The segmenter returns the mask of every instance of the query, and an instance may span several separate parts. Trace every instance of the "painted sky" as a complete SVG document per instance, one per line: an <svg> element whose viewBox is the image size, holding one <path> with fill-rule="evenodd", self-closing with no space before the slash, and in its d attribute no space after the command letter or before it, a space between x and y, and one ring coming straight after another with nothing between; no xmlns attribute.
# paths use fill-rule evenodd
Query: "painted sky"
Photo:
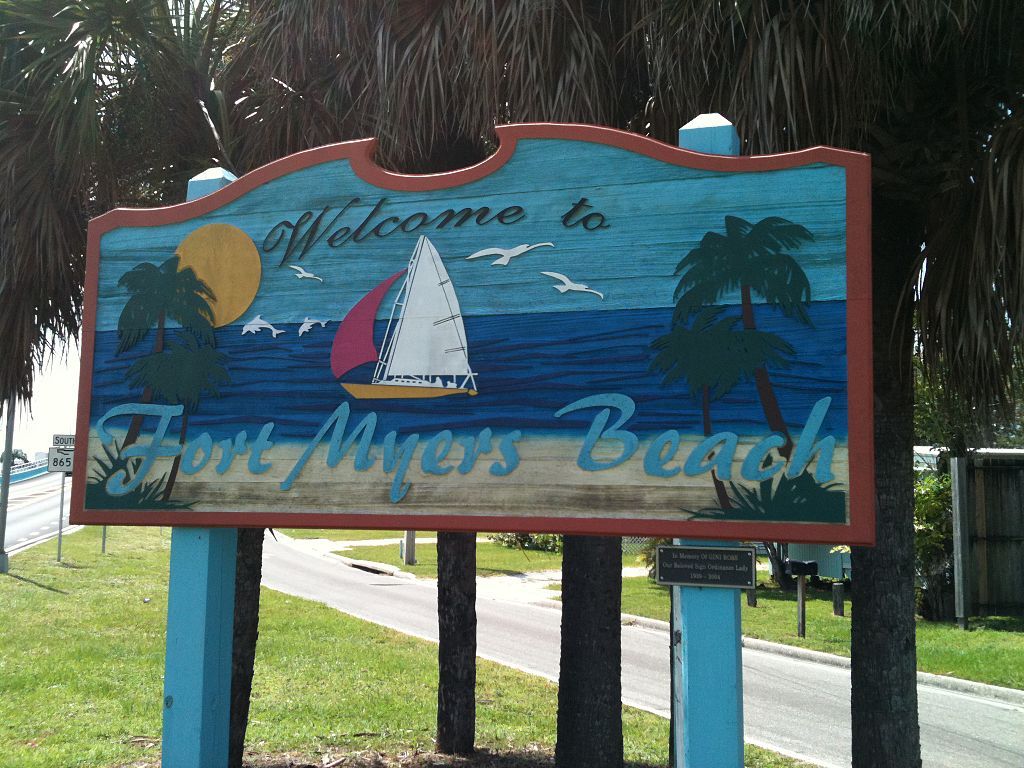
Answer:
<svg viewBox="0 0 1024 768"><path fill-rule="evenodd" d="M280 177L209 215L182 224L113 230L102 238L98 331L114 329L127 295L116 283L124 273L143 260L161 264L190 232L205 223L228 223L245 231L260 249L263 277L257 297L237 325L259 314L271 323L297 323L308 317L335 321L381 280L406 266L419 235L426 234L441 253L466 316L603 309L610 310L672 306L677 262L710 230L722 231L726 214L753 221L777 215L807 227L816 240L793 253L810 278L813 301L845 299L845 169L821 164L786 170L734 173L687 169L614 147L559 139L521 139L510 161L486 178L456 188L429 192L398 192L374 187L353 174L347 160L327 162ZM419 210L433 215L447 208L523 206L526 215L515 224L490 223L437 230L430 227L330 248L325 238L297 263L325 281L299 280L291 269L280 265L282 247L268 253L262 248L269 230L282 219L296 220L306 209L339 208L356 196L361 199L338 221L354 227L381 197L387 201L379 216L405 217ZM492 259L465 260L476 250L552 241L554 248L539 248L513 260L509 266L491 266ZM560 219L582 196L605 217L607 228L588 231L582 226L566 228ZM603 301L588 293L558 293L542 271L558 271L605 294ZM390 313L390 302L383 303L380 314Z"/></svg>

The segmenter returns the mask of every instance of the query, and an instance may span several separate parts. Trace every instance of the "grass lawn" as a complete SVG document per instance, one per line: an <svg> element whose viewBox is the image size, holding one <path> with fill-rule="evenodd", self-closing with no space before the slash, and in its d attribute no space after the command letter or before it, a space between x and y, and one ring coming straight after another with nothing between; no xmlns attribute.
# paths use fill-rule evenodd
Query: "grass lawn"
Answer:
<svg viewBox="0 0 1024 768"><path fill-rule="evenodd" d="M918 668L923 671L1024 690L1024 621L1005 617L990 617L972 620L973 631L963 632L951 624L917 621L917 646ZM798 638L796 632L796 595L773 588L760 588L758 592L758 607L751 608L742 600L743 632L746 636L849 656L851 603L846 601L845 618L833 616L831 593L809 590L807 604L807 638ZM669 601L667 588L657 586L645 577L623 579L623 612L668 621Z"/></svg>
<svg viewBox="0 0 1024 768"><path fill-rule="evenodd" d="M13 556L11 575L0 575L0 681L0 768L80 768L157 763L159 750L169 534L153 529L110 529L108 556L100 556L99 528L90 528L64 539L65 565L56 565L54 541ZM372 750L391 753L432 747L436 710L436 646L350 617L319 604L264 590L248 744L259 753L290 752L318 765L347 751ZM543 680L481 660L478 670L477 745L500 750L552 749L555 737L557 687ZM628 708L624 710L625 757L639 765L664 765L667 759L667 720ZM746 765L761 768L785 768L794 762L748 746Z"/></svg>
<svg viewBox="0 0 1024 768"><path fill-rule="evenodd" d="M479 576L511 575L548 570L561 570L561 554L543 551L509 548L495 542L486 541L477 543L477 571ZM397 545L374 546L341 551L337 553L347 557L390 565L423 578L437 579L437 553L435 544L418 544L416 548L417 564L410 566L401 562ZM633 554L623 554L623 566L638 566L637 556Z"/></svg>
<svg viewBox="0 0 1024 768"><path fill-rule="evenodd" d="M310 539L315 538L321 538L336 541L356 541L382 539L399 539L404 537L404 531L388 530L327 529L280 529L280 532L292 538ZM417 538L436 538L436 531L416 531Z"/></svg>

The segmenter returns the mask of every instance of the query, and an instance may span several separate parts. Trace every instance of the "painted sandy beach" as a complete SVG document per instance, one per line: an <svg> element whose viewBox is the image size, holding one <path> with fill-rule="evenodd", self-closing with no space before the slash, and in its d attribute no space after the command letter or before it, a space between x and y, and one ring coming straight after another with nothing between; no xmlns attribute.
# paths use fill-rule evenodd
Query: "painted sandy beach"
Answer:
<svg viewBox="0 0 1024 768"><path fill-rule="evenodd" d="M519 464L514 473L498 477L486 471L492 463L503 463L497 449L479 458L474 472L462 476L457 470L466 452L456 444L441 465L451 470L444 476L422 471L422 441L405 475L409 490L398 504L389 500L396 473L385 472L379 459L370 470L355 472L350 454L334 468L327 466L328 446L322 443L309 456L302 471L286 493L280 488L309 446L297 443L276 443L261 457L272 465L266 472L253 476L243 455L223 475L216 472L219 447L205 468L193 475L179 475L172 498L185 502L197 500L181 513L220 511L241 504L251 511L284 514L330 513L333 505L347 514L433 516L442 514L480 516L497 506L516 515L539 518L558 516L591 518L618 515L603 510L627 508L639 518L679 520L706 516L710 519L742 519L720 511L707 473L691 478L681 471L672 478L653 478L644 471L644 458L651 441L643 440L631 459L617 467L597 472L583 470L576 464L582 440L525 436L516 443ZM847 488L848 467L846 447L838 444L830 464L838 490ZM699 443L703 436L683 436L675 460L665 462L667 468L676 467ZM593 453L595 459L613 460L622 453L614 441L600 445ZM156 462L149 478L165 477L170 471L170 459ZM734 464L737 469L754 442L740 441ZM846 509L841 520L825 519L820 514L792 522L843 522ZM757 486L741 479L736 471L732 480L740 487ZM95 435L90 442L91 452L102 450Z"/></svg>

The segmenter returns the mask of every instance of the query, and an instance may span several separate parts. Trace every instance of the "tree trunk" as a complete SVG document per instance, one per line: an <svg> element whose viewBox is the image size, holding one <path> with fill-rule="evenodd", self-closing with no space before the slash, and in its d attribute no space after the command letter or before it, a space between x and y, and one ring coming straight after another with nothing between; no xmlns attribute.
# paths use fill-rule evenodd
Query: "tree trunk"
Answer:
<svg viewBox="0 0 1024 768"><path fill-rule="evenodd" d="M141 431L143 417L138 414L132 417L129 428L122 446L122 450L135 443L137 440ZM165 324L165 315L162 311L158 316L157 328L154 343L153 354L158 354L163 351L164 346ZM153 392L151 387L147 386L143 391L142 396L139 401L140 403L147 404L152 401Z"/></svg>
<svg viewBox="0 0 1024 768"><path fill-rule="evenodd" d="M264 529L260 528L238 529L232 657L232 670L228 768L241 768L250 703L258 629Z"/></svg>
<svg viewBox="0 0 1024 768"><path fill-rule="evenodd" d="M704 435L709 436L713 434L711 417L710 412L710 387L704 384L702 394L702 406ZM719 505L721 510L727 510L732 508L724 483L717 475L714 469L711 473Z"/></svg>
<svg viewBox="0 0 1024 768"><path fill-rule="evenodd" d="M137 440L141 431L143 417L137 413L132 418L122 446L122 450L135 443ZM147 386L144 390L138 402L144 404L148 404L152 402L152 388Z"/></svg>
<svg viewBox="0 0 1024 768"><path fill-rule="evenodd" d="M912 263L919 250L922 230L914 225L913 206L874 200L873 308L875 422L876 546L852 548L852 599L853 603L851 655L853 768L913 768L920 765L920 740L917 703L915 631L912 444L913 440L913 391L912 387L910 302L904 296Z"/></svg>
<svg viewBox="0 0 1024 768"><path fill-rule="evenodd" d="M439 533L437 546L438 576L439 673L437 723L437 751L446 754L468 755L474 751L475 728L476 634L476 533Z"/></svg>
<svg viewBox="0 0 1024 768"><path fill-rule="evenodd" d="M787 460L790 456L793 448L793 442L773 389L768 371L764 366L758 366L754 372L755 384L767 424L772 431L781 434L786 441L778 450L782 457ZM742 317L743 325L746 330L756 330L756 323L754 315L750 286L741 285Z"/></svg>
<svg viewBox="0 0 1024 768"><path fill-rule="evenodd" d="M783 591L793 591L796 586L796 579L786 574L780 544L777 542L771 542L765 541L764 543L770 562L773 576Z"/></svg>
<svg viewBox="0 0 1024 768"><path fill-rule="evenodd" d="M621 705L621 626L622 542L620 537L564 536L562 583L562 622L557 724L556 761L557 768L623 768L623 747Z"/></svg>
<svg viewBox="0 0 1024 768"><path fill-rule="evenodd" d="M186 409L182 414L182 420L179 438L179 442L180 450L173 460L172 465L162 497L165 502L169 501L171 496L172 491L180 466L186 440L189 417L189 413Z"/></svg>

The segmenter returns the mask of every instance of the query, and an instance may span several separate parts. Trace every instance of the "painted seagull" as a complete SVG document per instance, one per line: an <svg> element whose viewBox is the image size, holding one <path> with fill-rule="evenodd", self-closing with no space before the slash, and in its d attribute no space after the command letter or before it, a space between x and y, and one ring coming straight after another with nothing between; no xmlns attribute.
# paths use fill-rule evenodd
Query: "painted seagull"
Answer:
<svg viewBox="0 0 1024 768"><path fill-rule="evenodd" d="M564 274L553 272L543 271L542 274L550 277L561 282L563 284L551 286L563 294L568 291L586 292L594 294L603 299L603 293L595 290L584 284L574 282Z"/></svg>
<svg viewBox="0 0 1024 768"><path fill-rule="evenodd" d="M554 244L550 242L545 242L532 245L524 244L509 249L497 248L489 248L478 251L465 258L469 260L485 257L494 256L499 256L499 258L492 262L492 265L496 265L507 266L512 259L525 253L533 249L541 247L554 247Z"/></svg>
<svg viewBox="0 0 1024 768"><path fill-rule="evenodd" d="M305 270L305 269L297 265L287 265L296 272L296 277L299 279L311 279L318 280L323 283L323 278Z"/></svg>
<svg viewBox="0 0 1024 768"><path fill-rule="evenodd" d="M327 320L318 320L305 317L298 331L298 335L301 336L310 331L314 325L319 325L326 328Z"/></svg>
<svg viewBox="0 0 1024 768"><path fill-rule="evenodd" d="M272 332L272 337L275 338L286 331L275 328L266 321L262 319L261 314L257 316L243 325L242 335L249 334L256 334L264 329L268 329Z"/></svg>

